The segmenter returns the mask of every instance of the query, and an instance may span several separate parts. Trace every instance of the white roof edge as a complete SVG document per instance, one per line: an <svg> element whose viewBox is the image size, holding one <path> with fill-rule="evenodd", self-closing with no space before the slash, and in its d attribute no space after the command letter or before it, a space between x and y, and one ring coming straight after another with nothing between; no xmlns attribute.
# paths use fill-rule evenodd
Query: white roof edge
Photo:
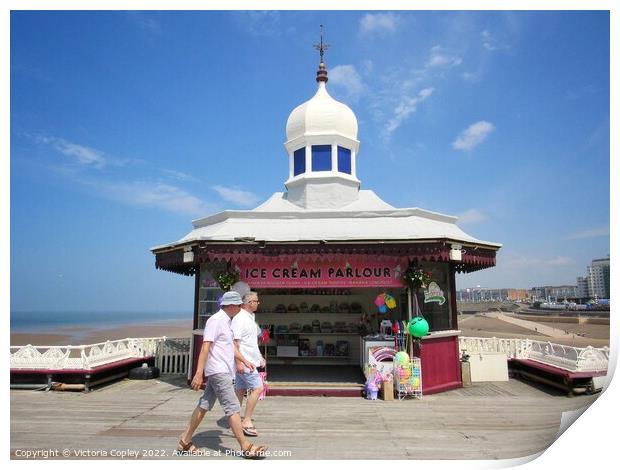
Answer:
<svg viewBox="0 0 620 470"><path fill-rule="evenodd" d="M315 218L337 218L348 217L363 218L386 217L407 217L416 216L442 222L455 224L458 219L457 217L447 215L418 208L395 208L393 209L378 209L346 211L322 210L294 211L269 211L243 210L227 210L199 219L193 220L192 224L194 228L198 228L218 223L233 217L243 219L283 219L298 218L302 219ZM268 201L259 206L265 205Z"/></svg>
<svg viewBox="0 0 620 470"><path fill-rule="evenodd" d="M353 244L370 242L390 244L391 243L404 243L408 242L415 243L422 243L426 240L419 240L399 238L388 239L384 237L380 238L355 239L343 240L332 240L328 239L320 240L316 239L300 240L267 240L268 242L280 244L285 243L295 244L312 243L316 243L328 241L330 244L349 243ZM222 243L239 242L234 239L226 239L211 237L185 238L175 242L150 248L150 252L164 249L177 247L183 245L191 245L203 241L209 241ZM499 249L503 246L503 244L479 240L472 238L468 240L461 239L457 239L453 237L436 237L439 239L460 244L475 245L473 246L481 245L488 247Z"/></svg>

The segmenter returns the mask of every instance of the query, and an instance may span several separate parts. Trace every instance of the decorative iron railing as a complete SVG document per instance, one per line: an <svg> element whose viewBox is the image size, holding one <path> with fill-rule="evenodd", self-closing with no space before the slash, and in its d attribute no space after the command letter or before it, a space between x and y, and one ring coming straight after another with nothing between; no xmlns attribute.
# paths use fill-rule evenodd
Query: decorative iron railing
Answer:
<svg viewBox="0 0 620 470"><path fill-rule="evenodd" d="M130 338L87 345L73 346L11 346L10 363L11 369L54 370L83 370L87 371L99 366L131 358L143 358L155 356L158 352L160 344L165 341L165 337L155 337L151 338Z"/></svg>
<svg viewBox="0 0 620 470"><path fill-rule="evenodd" d="M505 353L508 358L527 359L550 365L573 372L606 371L609 363L609 347L595 348L590 346L583 348L562 345L549 342L545 342L526 339L489 338L469 337L459 337L459 349L468 355L487 352L496 352Z"/></svg>
<svg viewBox="0 0 620 470"><path fill-rule="evenodd" d="M156 363L162 374L187 374L190 360L190 338L176 338L154 337L152 338L131 338L88 345L74 346L11 346L10 363L11 369L34 370L83 370L87 371L99 366L130 358L155 357ZM591 347L581 348L525 339L464 337L459 337L459 349L468 354L491 352L500 352L506 354L507 358L528 359L575 372L607 370L609 359L609 347L597 348Z"/></svg>

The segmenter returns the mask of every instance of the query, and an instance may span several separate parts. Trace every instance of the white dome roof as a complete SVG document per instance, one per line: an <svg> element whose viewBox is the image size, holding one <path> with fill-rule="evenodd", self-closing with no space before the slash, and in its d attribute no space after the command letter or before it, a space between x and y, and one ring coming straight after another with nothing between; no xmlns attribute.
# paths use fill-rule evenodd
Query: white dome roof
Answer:
<svg viewBox="0 0 620 470"><path fill-rule="evenodd" d="M289 116L286 127L287 142L304 136L315 135L331 135L338 134L357 141L358 126L356 117L352 110L346 105L333 99L328 93L324 82L319 82L318 90L312 98L294 109Z"/></svg>

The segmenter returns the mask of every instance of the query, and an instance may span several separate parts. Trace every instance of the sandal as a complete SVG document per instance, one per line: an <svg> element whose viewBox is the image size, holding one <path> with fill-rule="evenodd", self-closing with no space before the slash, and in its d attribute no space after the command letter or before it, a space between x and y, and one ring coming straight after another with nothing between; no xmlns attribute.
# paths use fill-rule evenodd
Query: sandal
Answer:
<svg viewBox="0 0 620 470"><path fill-rule="evenodd" d="M191 440L189 443L185 443L182 439L183 438L179 438L179 441L177 447L177 451L182 452L193 452L197 450L198 450L198 448L194 446L193 442Z"/></svg>
<svg viewBox="0 0 620 470"><path fill-rule="evenodd" d="M269 449L265 446L257 446L251 443L246 450L242 450L242 457L246 459L263 459L266 457L265 452Z"/></svg>
<svg viewBox="0 0 620 470"><path fill-rule="evenodd" d="M256 428L253 426L243 426L242 429L245 436L255 437L259 435L258 434Z"/></svg>

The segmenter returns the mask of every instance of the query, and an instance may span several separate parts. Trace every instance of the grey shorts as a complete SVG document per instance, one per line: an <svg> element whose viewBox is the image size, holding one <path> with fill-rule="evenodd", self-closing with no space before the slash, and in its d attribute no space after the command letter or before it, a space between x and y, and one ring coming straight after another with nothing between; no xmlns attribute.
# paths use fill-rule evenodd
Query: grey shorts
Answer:
<svg viewBox="0 0 620 470"><path fill-rule="evenodd" d="M203 409L209 411L212 409L217 399L222 407L226 416L230 416L241 411L239 401L235 393L233 383L233 378L227 373L218 373L207 377L204 393L200 399L198 405Z"/></svg>

